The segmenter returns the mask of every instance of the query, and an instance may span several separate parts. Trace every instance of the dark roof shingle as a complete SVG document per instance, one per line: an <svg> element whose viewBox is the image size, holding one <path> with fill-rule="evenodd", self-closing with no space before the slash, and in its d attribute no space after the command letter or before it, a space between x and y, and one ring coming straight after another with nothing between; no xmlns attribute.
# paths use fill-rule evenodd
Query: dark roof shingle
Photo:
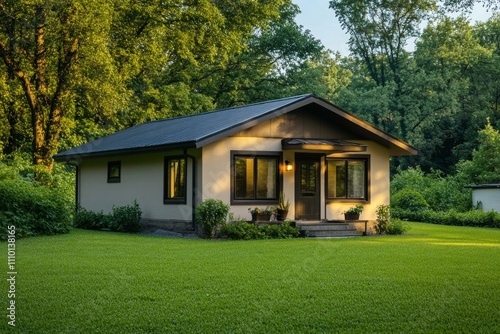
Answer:
<svg viewBox="0 0 500 334"><path fill-rule="evenodd" d="M127 151L151 150L163 147L201 147L204 140L221 133L243 125L292 104L314 95L308 94L259 103L181 117L143 123L90 142L80 146L59 153L54 156L55 161L61 161L93 155L102 155Z"/></svg>

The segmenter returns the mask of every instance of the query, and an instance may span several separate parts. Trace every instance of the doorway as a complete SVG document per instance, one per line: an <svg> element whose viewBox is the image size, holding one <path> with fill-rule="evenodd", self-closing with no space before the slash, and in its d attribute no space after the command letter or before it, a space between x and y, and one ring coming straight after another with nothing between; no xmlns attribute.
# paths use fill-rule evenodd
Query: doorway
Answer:
<svg viewBox="0 0 500 334"><path fill-rule="evenodd" d="M321 200L320 187L320 177L321 155L303 154L295 156L296 165L295 184L295 215L297 220L320 220Z"/></svg>

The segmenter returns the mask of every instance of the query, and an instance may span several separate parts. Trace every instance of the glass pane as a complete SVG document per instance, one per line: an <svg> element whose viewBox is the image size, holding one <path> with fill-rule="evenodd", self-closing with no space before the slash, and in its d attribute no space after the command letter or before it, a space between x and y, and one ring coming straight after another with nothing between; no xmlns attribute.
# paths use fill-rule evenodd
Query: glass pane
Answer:
<svg viewBox="0 0 500 334"><path fill-rule="evenodd" d="M301 166L301 193L304 194L310 193L309 194L317 192L316 191L316 164L314 163L302 163Z"/></svg>
<svg viewBox="0 0 500 334"><path fill-rule="evenodd" d="M277 198L277 171L278 163L276 158L258 158L257 161L257 185L256 183L257 197L259 199L273 199Z"/></svg>
<svg viewBox="0 0 500 334"><path fill-rule="evenodd" d="M119 178L120 176L120 166L117 164L111 164L109 168L109 177L112 178Z"/></svg>
<svg viewBox="0 0 500 334"><path fill-rule="evenodd" d="M328 198L346 198L346 161L338 161L328 161Z"/></svg>
<svg viewBox="0 0 500 334"><path fill-rule="evenodd" d="M348 198L365 198L365 162L361 160L353 161L349 160L348 163Z"/></svg>
<svg viewBox="0 0 500 334"><path fill-rule="evenodd" d="M173 159L169 160L168 171L169 176L168 193L168 198L185 198L185 159Z"/></svg>
<svg viewBox="0 0 500 334"><path fill-rule="evenodd" d="M250 199L254 198L254 158L235 157L235 198L240 199Z"/></svg>

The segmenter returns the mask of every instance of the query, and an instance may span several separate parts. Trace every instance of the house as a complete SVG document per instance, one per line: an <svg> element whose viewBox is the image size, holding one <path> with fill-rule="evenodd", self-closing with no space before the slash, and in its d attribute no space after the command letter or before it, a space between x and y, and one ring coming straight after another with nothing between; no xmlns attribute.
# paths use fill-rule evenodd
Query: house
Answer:
<svg viewBox="0 0 500 334"><path fill-rule="evenodd" d="M404 156L418 154L415 148L315 95L308 94L188 116L144 123L60 153L53 157L58 162L70 162L77 165L77 202L88 210L110 212L113 206L127 205L137 200L143 212L144 223L163 225L173 230L194 228L194 210L201 201L210 198L219 199L231 206L231 211L237 216L250 219L249 208L276 205L281 190L291 203L288 218L305 221L335 220L343 219L342 211L357 204L364 204L363 219L376 220L376 206L389 203L390 194L389 163L391 156Z"/></svg>
<svg viewBox="0 0 500 334"><path fill-rule="evenodd" d="M500 184L479 184L477 185L470 185L465 187L472 189L472 205L480 207L483 211L487 212L492 210L500 213Z"/></svg>

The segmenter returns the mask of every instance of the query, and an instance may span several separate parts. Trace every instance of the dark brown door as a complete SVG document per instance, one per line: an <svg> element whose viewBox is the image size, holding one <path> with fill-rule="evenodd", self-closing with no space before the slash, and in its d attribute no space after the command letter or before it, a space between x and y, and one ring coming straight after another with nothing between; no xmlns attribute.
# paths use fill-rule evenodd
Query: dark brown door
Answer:
<svg viewBox="0 0 500 334"><path fill-rule="evenodd" d="M320 156L314 155L296 155L296 162L295 187L295 205L296 219L303 220L320 220Z"/></svg>

